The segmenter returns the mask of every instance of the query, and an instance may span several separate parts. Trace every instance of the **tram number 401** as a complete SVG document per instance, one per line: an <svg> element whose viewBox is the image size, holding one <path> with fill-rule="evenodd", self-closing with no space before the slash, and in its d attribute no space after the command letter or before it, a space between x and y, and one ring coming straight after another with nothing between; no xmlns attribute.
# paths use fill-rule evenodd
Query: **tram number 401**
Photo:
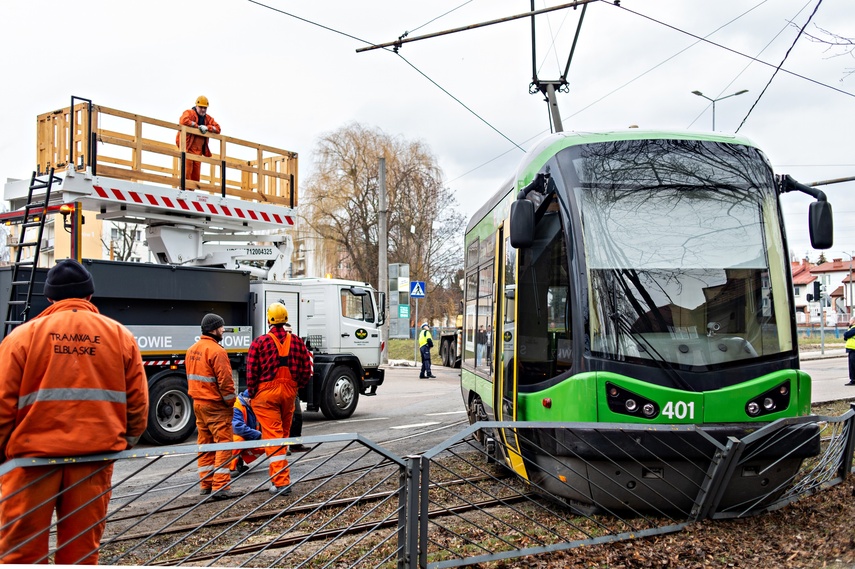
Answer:
<svg viewBox="0 0 855 569"><path fill-rule="evenodd" d="M679 420L688 419L693 420L695 417L695 402L675 401L677 402L669 401L663 406L662 414L670 419L674 419L675 418Z"/></svg>

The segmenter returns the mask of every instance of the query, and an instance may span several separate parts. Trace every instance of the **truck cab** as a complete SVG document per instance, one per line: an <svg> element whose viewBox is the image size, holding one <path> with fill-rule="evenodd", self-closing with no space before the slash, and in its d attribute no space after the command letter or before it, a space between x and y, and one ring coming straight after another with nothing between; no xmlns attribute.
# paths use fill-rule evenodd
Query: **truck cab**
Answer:
<svg viewBox="0 0 855 569"><path fill-rule="evenodd" d="M255 281L251 283L253 319L255 331L267 330L266 307L275 302L281 302L286 306L293 332L306 341L314 356L314 375L311 383L301 391L300 397L310 411L320 410L327 418L343 419L353 414L360 395L375 395L377 387L384 382L384 370L379 367L382 347L381 327L385 316L377 307L386 305L382 298L378 301L370 284L338 279L320 278L304 278L285 281Z"/></svg>

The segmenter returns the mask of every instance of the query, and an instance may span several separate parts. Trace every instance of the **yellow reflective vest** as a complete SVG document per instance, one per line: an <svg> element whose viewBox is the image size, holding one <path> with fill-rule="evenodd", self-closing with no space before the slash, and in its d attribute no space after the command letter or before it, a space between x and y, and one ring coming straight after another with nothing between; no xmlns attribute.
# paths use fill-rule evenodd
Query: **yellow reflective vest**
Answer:
<svg viewBox="0 0 855 569"><path fill-rule="evenodd" d="M845 347L846 349L855 351L855 335L854 335L847 340L846 339ZM855 326L851 326L847 331L847 333L853 331L854 328L855 330Z"/></svg>
<svg viewBox="0 0 855 569"><path fill-rule="evenodd" d="M429 330L424 330L424 329L420 331L418 339L419 339L419 348L420 348L429 343L432 347L432 341L431 334Z"/></svg>

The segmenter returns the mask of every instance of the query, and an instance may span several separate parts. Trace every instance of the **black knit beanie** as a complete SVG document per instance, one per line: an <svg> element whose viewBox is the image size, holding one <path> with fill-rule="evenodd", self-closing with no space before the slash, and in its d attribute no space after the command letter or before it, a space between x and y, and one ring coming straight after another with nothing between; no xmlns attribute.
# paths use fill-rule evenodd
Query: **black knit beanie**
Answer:
<svg viewBox="0 0 855 569"><path fill-rule="evenodd" d="M224 326L224 319L218 315L213 313L209 313L204 316L201 322L201 329L202 333L207 333L217 329Z"/></svg>
<svg viewBox="0 0 855 569"><path fill-rule="evenodd" d="M94 282L92 276L85 267L75 260L71 259L66 259L59 262L48 271L44 289L44 296L51 300L57 301L69 298L86 298L94 293Z"/></svg>

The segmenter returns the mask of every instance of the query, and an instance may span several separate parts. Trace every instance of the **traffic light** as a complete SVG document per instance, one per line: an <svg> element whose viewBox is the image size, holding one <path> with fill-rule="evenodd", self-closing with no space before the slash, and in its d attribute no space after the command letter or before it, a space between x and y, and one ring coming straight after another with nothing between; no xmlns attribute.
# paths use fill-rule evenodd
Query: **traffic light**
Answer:
<svg viewBox="0 0 855 569"><path fill-rule="evenodd" d="M818 281L814 281L813 286L814 290L813 295L815 300L819 301L821 298L821 286L819 281L817 280Z"/></svg>
<svg viewBox="0 0 855 569"><path fill-rule="evenodd" d="M807 294L806 295L806 300L809 302L813 301L813 295L809 293Z"/></svg>

